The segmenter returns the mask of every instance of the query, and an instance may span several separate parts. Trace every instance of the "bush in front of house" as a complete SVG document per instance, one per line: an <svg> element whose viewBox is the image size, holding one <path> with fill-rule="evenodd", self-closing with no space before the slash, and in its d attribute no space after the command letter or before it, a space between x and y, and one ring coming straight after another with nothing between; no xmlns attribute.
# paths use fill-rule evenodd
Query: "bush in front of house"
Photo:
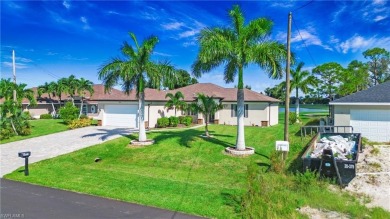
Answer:
<svg viewBox="0 0 390 219"><path fill-rule="evenodd" d="M51 114L41 114L40 117L40 119L52 119L53 118Z"/></svg>
<svg viewBox="0 0 390 219"><path fill-rule="evenodd" d="M14 136L15 134L12 129L11 127L6 127L8 128L1 128L0 131L0 140L8 139Z"/></svg>
<svg viewBox="0 0 390 219"><path fill-rule="evenodd" d="M80 119L88 119L90 117L86 116L88 115L82 114L80 115Z"/></svg>
<svg viewBox="0 0 390 219"><path fill-rule="evenodd" d="M157 120L157 124L158 128L164 128L168 126L169 124L169 118L165 117L161 118L158 118Z"/></svg>
<svg viewBox="0 0 390 219"><path fill-rule="evenodd" d="M59 112L61 120L62 118L66 124L68 124L73 120L77 119L79 115L79 109L70 102L67 102L64 107L60 108Z"/></svg>
<svg viewBox="0 0 390 219"><path fill-rule="evenodd" d="M169 117L169 126L172 127L177 127L179 123L179 118L174 116L170 116L172 117Z"/></svg>
<svg viewBox="0 0 390 219"><path fill-rule="evenodd" d="M191 125L193 121L193 117L191 116L185 116L183 122L184 125L189 126Z"/></svg>
<svg viewBox="0 0 390 219"><path fill-rule="evenodd" d="M183 124L185 117L186 116L180 116L178 117L179 121L179 124Z"/></svg>
<svg viewBox="0 0 390 219"><path fill-rule="evenodd" d="M68 123L68 127L69 129L73 129L85 127L90 126L92 122L92 119L86 118L82 118L84 119L76 119L72 120Z"/></svg>

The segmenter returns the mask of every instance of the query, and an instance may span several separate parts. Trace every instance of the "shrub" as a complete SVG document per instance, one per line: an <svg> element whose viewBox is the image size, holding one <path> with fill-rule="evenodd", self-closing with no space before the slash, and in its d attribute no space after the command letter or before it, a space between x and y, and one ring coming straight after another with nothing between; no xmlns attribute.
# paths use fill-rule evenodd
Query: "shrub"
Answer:
<svg viewBox="0 0 390 219"><path fill-rule="evenodd" d="M23 111L22 116L24 119L31 120L33 119L29 111Z"/></svg>
<svg viewBox="0 0 390 219"><path fill-rule="evenodd" d="M174 116L171 116L169 119L169 126L173 127L177 127L179 123L179 118Z"/></svg>
<svg viewBox="0 0 390 219"><path fill-rule="evenodd" d="M52 119L53 118L51 114L41 114L40 117L40 119Z"/></svg>
<svg viewBox="0 0 390 219"><path fill-rule="evenodd" d="M75 119L70 121L68 125L68 128L71 129L81 128L83 127L90 126L92 121L91 119L87 119L83 118L84 119Z"/></svg>
<svg viewBox="0 0 390 219"><path fill-rule="evenodd" d="M12 128L8 127L9 128L1 128L0 133L0 140L7 139L8 139L13 136L14 136L14 132L13 132Z"/></svg>
<svg viewBox="0 0 390 219"><path fill-rule="evenodd" d="M67 102L64 107L60 108L59 112L61 120L62 118L66 124L68 124L73 120L77 119L79 114L79 109L70 102Z"/></svg>
<svg viewBox="0 0 390 219"><path fill-rule="evenodd" d="M179 121L179 124L183 124L184 120L185 120L185 116L180 116L178 117Z"/></svg>
<svg viewBox="0 0 390 219"><path fill-rule="evenodd" d="M276 173L282 173L284 171L285 167L285 161L283 160L283 156L284 156L282 151L275 151L271 153L270 158L270 164L271 162L270 170Z"/></svg>
<svg viewBox="0 0 390 219"><path fill-rule="evenodd" d="M169 119L166 117L161 118L157 119L157 124L159 128L164 128L168 126L169 124Z"/></svg>
<svg viewBox="0 0 390 219"><path fill-rule="evenodd" d="M187 126L190 126L191 125L193 120L192 116L186 116L184 119L183 124Z"/></svg>
<svg viewBox="0 0 390 219"><path fill-rule="evenodd" d="M88 119L90 117L86 116L88 115L82 114L80 115L80 119Z"/></svg>
<svg viewBox="0 0 390 219"><path fill-rule="evenodd" d="M295 112L290 112L289 115L289 124L292 125L290 124L294 124L298 122L299 122L299 118L297 116Z"/></svg>
<svg viewBox="0 0 390 219"><path fill-rule="evenodd" d="M32 133L31 128L29 127L24 126L26 127L22 127L20 131L19 130L20 135L24 136L29 135Z"/></svg>

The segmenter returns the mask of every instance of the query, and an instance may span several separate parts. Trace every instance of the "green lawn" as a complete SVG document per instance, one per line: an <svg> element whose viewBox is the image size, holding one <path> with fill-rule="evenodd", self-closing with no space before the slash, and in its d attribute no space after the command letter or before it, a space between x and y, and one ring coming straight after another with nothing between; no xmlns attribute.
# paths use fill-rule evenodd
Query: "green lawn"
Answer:
<svg viewBox="0 0 390 219"><path fill-rule="evenodd" d="M29 121L31 123L32 129L31 127L32 132L30 135L26 136L15 136L8 139L1 140L1 144L17 141L36 137L50 134L60 132L67 130L68 130L67 125L65 125L61 119L41 119L37 120L33 120Z"/></svg>
<svg viewBox="0 0 390 219"><path fill-rule="evenodd" d="M249 157L232 157L223 153L225 147L235 145L236 126L210 125L211 134L216 138L208 139L200 137L205 128L168 131L149 133L148 137L157 141L154 145L142 148L128 148L128 142L138 136L133 135L116 139L108 142L55 158L43 161L30 165L30 176L26 177L18 170L5 176L5 178L74 191L178 211L198 215L215 218L248 218L253 212L258 215L251 218L298 218L302 217L295 209L305 205L343 212L355 218L362 218L368 215L374 217L376 215L389 217L390 215L382 210L377 208L370 210L359 204L356 198L348 195L332 192L327 189L329 184L304 175L299 177L291 173L301 168L299 156L309 138L302 141L298 135L299 125L294 125L290 127L291 144L288 159L288 174L275 174L267 171L270 161L269 157L274 148L274 141L283 139L283 124L265 128L257 127L246 127L245 132L247 146L255 147L257 153ZM93 162L98 157L102 158L100 162ZM255 170L255 177L247 177L253 175L253 165ZM263 210L255 210L261 206Z"/></svg>

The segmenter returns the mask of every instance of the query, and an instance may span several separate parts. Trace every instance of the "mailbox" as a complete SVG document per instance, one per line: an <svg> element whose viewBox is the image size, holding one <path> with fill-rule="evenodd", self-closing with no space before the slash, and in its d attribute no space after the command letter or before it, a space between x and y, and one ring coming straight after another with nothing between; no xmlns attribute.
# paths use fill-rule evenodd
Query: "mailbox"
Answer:
<svg viewBox="0 0 390 219"><path fill-rule="evenodd" d="M28 176L29 175L28 164L28 158L31 154L31 152L27 151L25 152L20 152L19 151L18 156L25 159L25 171L24 169L25 176Z"/></svg>
<svg viewBox="0 0 390 219"><path fill-rule="evenodd" d="M18 155L19 157L24 158L28 158L31 154L32 153L28 151L26 152L19 152Z"/></svg>

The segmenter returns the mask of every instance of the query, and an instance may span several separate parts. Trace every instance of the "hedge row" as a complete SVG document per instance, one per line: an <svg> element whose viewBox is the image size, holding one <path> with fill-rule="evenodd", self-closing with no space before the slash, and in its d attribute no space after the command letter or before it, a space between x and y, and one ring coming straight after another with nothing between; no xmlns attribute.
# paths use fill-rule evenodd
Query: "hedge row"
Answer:
<svg viewBox="0 0 390 219"><path fill-rule="evenodd" d="M187 126L191 125L193 120L194 119L190 116L180 116L178 117L172 116L170 117L165 117L157 119L157 126L158 128L173 127L177 127L179 123L180 124L183 124Z"/></svg>

